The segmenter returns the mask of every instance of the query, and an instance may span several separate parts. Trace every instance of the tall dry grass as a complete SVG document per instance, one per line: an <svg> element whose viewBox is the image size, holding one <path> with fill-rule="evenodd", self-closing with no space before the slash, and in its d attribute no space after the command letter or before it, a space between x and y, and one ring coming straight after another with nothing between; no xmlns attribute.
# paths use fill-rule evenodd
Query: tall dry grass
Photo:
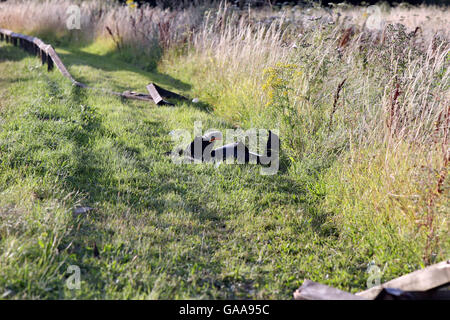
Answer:
<svg viewBox="0 0 450 320"><path fill-rule="evenodd" d="M191 6L183 9L173 11L156 7L152 7L145 5L138 8L129 7L116 1L82 1L56 0L34 1L13 0L0 4L0 27L9 28L17 32L38 35L45 35L62 36L76 33L80 36L79 40L92 41L101 36L111 36L106 27L110 29L116 38L122 43L140 47L153 46L155 39L169 44L180 41L185 41L190 31L200 24L203 13L201 8ZM67 10L75 4L80 10L80 30L68 30L67 21L72 13Z"/></svg>
<svg viewBox="0 0 450 320"><path fill-rule="evenodd" d="M295 19L286 15L265 23L254 24L248 16L235 17L220 10L193 42L195 50L179 64L202 65L192 69L198 80L197 87L214 101L219 101L217 112L231 120L246 126L262 125L281 127L284 151L291 158L293 175L311 174L319 167L334 163L324 179L327 192L323 210L336 212L334 219L342 234L359 246L360 232L375 245L386 249L387 243L395 243L392 236L418 244L425 264L447 257L450 247L450 238L448 234L448 170L449 152L448 143L450 92L449 66L450 62L449 10L422 7L414 9L397 8L385 13L380 28L370 28L360 9L333 12L324 19L313 14L301 23L292 23ZM423 15L436 17L417 23L415 19ZM345 14L358 15L362 18L357 21L345 18ZM402 14L409 23L402 23Z"/></svg>

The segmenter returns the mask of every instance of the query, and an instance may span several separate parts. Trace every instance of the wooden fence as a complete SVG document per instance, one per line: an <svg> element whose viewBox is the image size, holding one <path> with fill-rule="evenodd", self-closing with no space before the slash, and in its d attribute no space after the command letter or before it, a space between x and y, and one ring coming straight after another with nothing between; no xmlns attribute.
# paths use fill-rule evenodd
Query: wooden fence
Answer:
<svg viewBox="0 0 450 320"><path fill-rule="evenodd" d="M153 102L158 105L173 105L173 104L163 99L174 99L187 101L188 99L175 93L164 89L151 82L147 87L150 94L138 93L128 90L121 93L105 89L94 88L75 80L64 65L54 49L51 45L45 43L38 38L17 33L10 30L0 28L0 41L5 41L21 48L33 55L39 57L43 65L47 63L47 69L49 72L53 70L54 66L60 71L62 75L70 80L73 85L84 88L102 91L104 93L119 96L123 98Z"/></svg>

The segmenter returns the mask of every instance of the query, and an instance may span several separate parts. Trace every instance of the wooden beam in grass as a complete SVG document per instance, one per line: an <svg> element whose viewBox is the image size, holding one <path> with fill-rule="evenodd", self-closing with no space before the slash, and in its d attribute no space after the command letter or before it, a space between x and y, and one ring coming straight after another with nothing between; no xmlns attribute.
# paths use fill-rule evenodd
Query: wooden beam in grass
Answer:
<svg viewBox="0 0 450 320"><path fill-rule="evenodd" d="M332 287L309 280L305 280L300 288L294 292L294 299L299 300L366 300L366 298L355 295Z"/></svg>
<svg viewBox="0 0 450 320"><path fill-rule="evenodd" d="M368 299L375 299L384 288L392 288L399 289L403 291L427 291L450 283L450 259L430 266L420 270L418 270L369 289L355 294Z"/></svg>
<svg viewBox="0 0 450 320"><path fill-rule="evenodd" d="M153 83L148 84L146 87L155 104L158 105L173 105L173 104L167 101L162 98L160 93L156 87Z"/></svg>

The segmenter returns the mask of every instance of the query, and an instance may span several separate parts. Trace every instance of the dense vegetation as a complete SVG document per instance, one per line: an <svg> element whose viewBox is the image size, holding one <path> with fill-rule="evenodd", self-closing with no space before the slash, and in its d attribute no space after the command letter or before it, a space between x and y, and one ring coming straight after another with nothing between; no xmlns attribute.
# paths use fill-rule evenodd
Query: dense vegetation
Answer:
<svg viewBox="0 0 450 320"><path fill-rule="evenodd" d="M173 107L156 107L144 102L125 100L74 87L56 71L48 74L37 59L10 45L0 43L0 296L7 299L32 298L287 298L307 278L354 292L367 288L368 266L376 263L382 270L382 282L449 257L448 215L449 209L448 173L449 91L449 11L443 7L391 8L382 5L379 12L368 12L362 7L308 8L240 10L226 6L193 6L175 11L97 1L81 1L81 30L67 30L64 19L69 1L32 2L14 1L0 4L0 27L44 38L51 43L76 79L101 89L144 91L150 81L199 100L203 103L183 103ZM173 148L170 132L181 127L193 131L194 122L201 120L204 128L279 128L282 145L280 171L274 176L261 176L258 167L250 165L177 165L163 154ZM69 289L66 284L71 264L81 267L81 289ZM87 214L72 214L76 206L89 206L95 209Z"/></svg>

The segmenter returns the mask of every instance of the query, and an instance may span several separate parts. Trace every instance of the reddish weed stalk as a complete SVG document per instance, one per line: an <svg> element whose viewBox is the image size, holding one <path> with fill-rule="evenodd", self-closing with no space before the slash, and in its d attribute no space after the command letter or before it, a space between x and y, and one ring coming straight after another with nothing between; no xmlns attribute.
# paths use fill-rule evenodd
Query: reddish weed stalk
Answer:
<svg viewBox="0 0 450 320"><path fill-rule="evenodd" d="M334 101L332 110L330 115L329 126L329 131L331 131L332 124L333 120L334 113L336 112L338 100L339 100L340 92L343 86L347 79L346 77L338 86L334 97Z"/></svg>
<svg viewBox="0 0 450 320"><path fill-rule="evenodd" d="M123 46L123 41L121 36L117 25L116 26L116 34L113 33L111 29L107 26L106 25L106 29L114 42L119 50L121 50Z"/></svg>
<svg viewBox="0 0 450 320"><path fill-rule="evenodd" d="M397 130L397 125L399 122L399 118L400 116L398 99L399 97L402 92L400 90L400 86L398 82L395 82L395 87L394 92L390 99L390 102L389 107L390 105L388 116L386 120L386 125L389 131L389 135L390 133L391 137L394 130L394 134Z"/></svg>

